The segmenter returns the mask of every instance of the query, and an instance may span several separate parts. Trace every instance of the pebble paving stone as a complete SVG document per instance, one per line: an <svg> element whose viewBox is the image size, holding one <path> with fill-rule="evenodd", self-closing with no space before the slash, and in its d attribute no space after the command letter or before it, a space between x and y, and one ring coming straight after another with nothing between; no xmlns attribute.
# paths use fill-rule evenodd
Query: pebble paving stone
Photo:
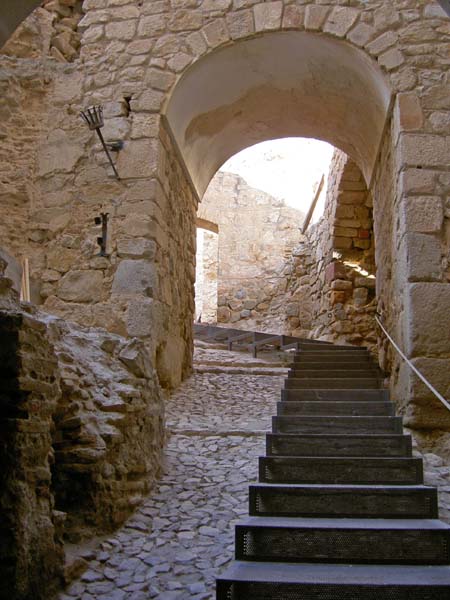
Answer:
<svg viewBox="0 0 450 600"><path fill-rule="evenodd" d="M265 432L270 429L271 421L283 382L283 369L275 375L252 375L266 360L258 358L257 364L243 353L204 349L196 353L197 365L213 364L219 372L194 373L166 402L167 441L164 473L153 492L121 529L100 544L88 569L59 596L57 600L147 600L152 597L161 600L207 600L215 598L215 579L234 557L234 523L248 513L248 484L257 479L257 457L265 452ZM236 375L227 371L236 364L246 366L247 374Z"/></svg>
<svg viewBox="0 0 450 600"><path fill-rule="evenodd" d="M60 595L57 600L146 600L155 598L161 600L211 600L215 598L215 578L234 557L234 523L248 512L248 485L257 479L257 456L265 454L265 432L269 430L284 378L283 364L278 365L280 374L254 375L262 366L274 366L275 357L268 355L256 361L246 354L196 347L196 371L168 400L166 406L167 445L165 470L154 491L123 527L100 545L86 572ZM435 454L424 454L425 478L428 484L439 486L441 519L450 521L450 469ZM240 375L230 372L238 365L248 372ZM215 372L205 372L205 367L215 367Z"/></svg>

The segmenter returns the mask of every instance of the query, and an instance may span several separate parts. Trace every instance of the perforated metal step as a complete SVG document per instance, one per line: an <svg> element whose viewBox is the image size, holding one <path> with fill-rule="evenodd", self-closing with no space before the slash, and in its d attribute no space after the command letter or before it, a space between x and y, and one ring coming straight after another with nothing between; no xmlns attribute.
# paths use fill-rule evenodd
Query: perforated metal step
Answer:
<svg viewBox="0 0 450 600"><path fill-rule="evenodd" d="M406 435L392 434L311 434L281 433L268 433L266 437L266 452L267 456L338 457L411 457L412 447L411 437Z"/></svg>
<svg viewBox="0 0 450 600"><path fill-rule="evenodd" d="M375 401L371 402L357 401L336 401L332 402L316 401L290 401L288 402L279 402L277 405L277 416L291 415L294 416L360 416L394 416L394 406L392 402Z"/></svg>
<svg viewBox="0 0 450 600"><path fill-rule="evenodd" d="M375 378L365 378L355 379L351 377L347 378L318 378L307 377L303 378L289 378L285 379L285 389L379 389L379 381Z"/></svg>
<svg viewBox="0 0 450 600"><path fill-rule="evenodd" d="M380 433L402 433L402 419L399 417L369 416L297 416L289 415L287 416L278 416L272 417L272 430L276 433L343 433L371 434Z"/></svg>
<svg viewBox="0 0 450 600"><path fill-rule="evenodd" d="M285 389L281 390L281 397L282 401L389 401L389 394L387 390L379 389L335 389L331 390L327 389L314 389L301 389L297 390L291 389Z"/></svg>
<svg viewBox="0 0 450 600"><path fill-rule="evenodd" d="M353 565L320 564L260 563L235 561L217 581L217 600L447 600L450 596L450 568L446 566L416 567L407 566Z"/></svg>
<svg viewBox="0 0 450 600"><path fill-rule="evenodd" d="M286 516L307 517L374 518L435 519L438 515L437 493L435 488L423 486L369 486L339 485L331 486L309 485L294 485L254 484L249 487L249 514L253 516Z"/></svg>
<svg viewBox="0 0 450 600"><path fill-rule="evenodd" d="M423 483L423 472L422 461L417 458L370 458L300 457L259 457L259 481L270 483L296 483L353 484L414 485Z"/></svg>
<svg viewBox="0 0 450 600"><path fill-rule="evenodd" d="M390 519L348 519L340 518L328 519L322 518L251 517L236 524L236 560L304 562L324 562L360 564L364 563L387 564L449 564L450 527L438 520Z"/></svg>
<svg viewBox="0 0 450 600"><path fill-rule="evenodd" d="M364 368L350 370L346 369L330 368L325 370L317 369L289 369L287 375L289 379L320 378L328 378L326 379L334 378L339 379L341 378L346 379L350 378L357 379L362 379L377 378L378 372L376 369Z"/></svg>

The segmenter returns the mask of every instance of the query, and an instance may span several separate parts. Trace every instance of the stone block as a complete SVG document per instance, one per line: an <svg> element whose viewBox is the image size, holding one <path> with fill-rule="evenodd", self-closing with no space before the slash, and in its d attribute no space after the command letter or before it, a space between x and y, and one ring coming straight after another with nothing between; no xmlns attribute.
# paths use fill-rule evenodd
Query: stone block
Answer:
<svg viewBox="0 0 450 600"><path fill-rule="evenodd" d="M431 167L448 167L448 158L450 154L450 136L443 136L428 134L400 133L399 142L397 149L399 163L414 167L418 166Z"/></svg>
<svg viewBox="0 0 450 600"><path fill-rule="evenodd" d="M440 232L443 224L444 215L442 199L437 196L420 196L407 198L402 202L401 212L403 224L407 232L412 232L433 233Z"/></svg>
<svg viewBox="0 0 450 600"><path fill-rule="evenodd" d="M203 33L205 37L207 43L210 48L216 47L226 42L230 39L230 35L224 19L217 19L207 24L203 29Z"/></svg>
<svg viewBox="0 0 450 600"><path fill-rule="evenodd" d="M345 303L347 296L347 294L343 291L339 291L333 290L330 294L330 302L332 306L334 306L339 303L341 304Z"/></svg>
<svg viewBox="0 0 450 600"><path fill-rule="evenodd" d="M131 179L145 177L150 177L155 175L157 168L157 160L158 146L156 140L133 140L126 143L124 149L120 151L117 161L117 168L121 179Z"/></svg>
<svg viewBox="0 0 450 600"><path fill-rule="evenodd" d="M349 7L337 6L333 10L329 16L323 30L338 37L343 38L354 24L356 22L359 12L357 9Z"/></svg>
<svg viewBox="0 0 450 600"><path fill-rule="evenodd" d="M376 30L371 26L364 23L360 23L350 31L347 36L348 40L360 47L364 47L374 38L376 34Z"/></svg>
<svg viewBox="0 0 450 600"><path fill-rule="evenodd" d="M363 306L367 304L368 298L368 290L365 286L360 288L355 288L353 292L353 299L355 306L359 306L357 307Z"/></svg>
<svg viewBox="0 0 450 600"><path fill-rule="evenodd" d="M437 173L438 172L430 170L409 168L402 172L400 178L400 186L404 193L434 194L436 185Z"/></svg>
<svg viewBox="0 0 450 600"><path fill-rule="evenodd" d="M387 31L375 39L367 45L367 48L370 53L374 55L378 55L385 51L389 48L395 45L398 41L398 34L393 31Z"/></svg>
<svg viewBox="0 0 450 600"><path fill-rule="evenodd" d="M395 118L398 131L413 131L422 129L424 122L424 118L419 99L415 93L410 92L408 93L399 93L397 96L395 108Z"/></svg>
<svg viewBox="0 0 450 600"><path fill-rule="evenodd" d="M295 302L296 303L288 303L285 308L285 312L286 316L290 316L294 317L298 316L299 312L299 304Z"/></svg>
<svg viewBox="0 0 450 600"><path fill-rule="evenodd" d="M237 13L232 13L227 16L227 23L230 34L232 39L237 40L246 37L254 33L255 28L254 24L253 11L251 10L245 10Z"/></svg>
<svg viewBox="0 0 450 600"><path fill-rule="evenodd" d="M308 30L316 31L321 29L330 10L328 6L322 6L311 4L306 6L305 17L305 29Z"/></svg>
<svg viewBox="0 0 450 600"><path fill-rule="evenodd" d="M138 34L143 37L147 38L163 34L166 29L166 23L167 17L163 14L154 14L156 15L145 16L140 18L138 29Z"/></svg>
<svg viewBox="0 0 450 600"><path fill-rule="evenodd" d="M137 24L137 19L132 19L125 21L119 21L106 24L105 29L105 33L107 38L113 40L132 40L135 36Z"/></svg>
<svg viewBox="0 0 450 600"><path fill-rule="evenodd" d="M283 7L283 2L279 0L256 5L253 9L254 13L255 29L258 33L260 31L275 30L281 28L281 19Z"/></svg>
<svg viewBox="0 0 450 600"><path fill-rule="evenodd" d="M160 109L164 100L165 96L163 92L158 90L150 89L143 92L136 98L131 101L130 105L133 112L158 112Z"/></svg>
<svg viewBox="0 0 450 600"><path fill-rule="evenodd" d="M149 297L153 297L158 288L158 278L156 266L148 260L123 260L119 264L113 280L112 289L112 294L129 295L141 295Z"/></svg>
<svg viewBox="0 0 450 600"><path fill-rule="evenodd" d="M78 253L72 249L56 247L49 250L47 254L47 268L64 273L70 270L73 266L75 262L78 257Z"/></svg>
<svg viewBox="0 0 450 600"><path fill-rule="evenodd" d="M376 289L376 281L375 277L356 277L354 283L355 287L364 287L372 289Z"/></svg>
<svg viewBox="0 0 450 600"><path fill-rule="evenodd" d="M342 250L351 248L353 244L352 239L351 237L344 237L334 236L333 239L333 247L337 250L343 249Z"/></svg>
<svg viewBox="0 0 450 600"><path fill-rule="evenodd" d="M335 261L326 266L325 273L325 280L329 283L337 279L342 280L347 278L346 268L345 265L339 262Z"/></svg>
<svg viewBox="0 0 450 600"><path fill-rule="evenodd" d="M354 239L353 242L353 247L360 250L366 250L370 249L371 245L371 241L370 240L360 239Z"/></svg>
<svg viewBox="0 0 450 600"><path fill-rule="evenodd" d="M406 268L407 276L409 281L440 281L443 275L441 242L438 238L430 234L416 233L407 233L404 237L404 243L406 255Z"/></svg>
<svg viewBox="0 0 450 600"><path fill-rule="evenodd" d="M202 25L203 21L203 16L201 12L197 12L193 10L177 10L170 19L168 23L169 29L174 32L189 31L200 29Z"/></svg>
<svg viewBox="0 0 450 600"><path fill-rule="evenodd" d="M343 320L333 323L332 327L336 333L344 334L347 333L351 333L355 330L354 329L353 323L349 320Z"/></svg>
<svg viewBox="0 0 450 600"><path fill-rule="evenodd" d="M57 129L52 131L48 134L46 142L40 148L38 155L38 175L43 176L58 172L69 173L73 171L77 162L81 159L84 154L84 149L82 145L71 137L62 129Z"/></svg>
<svg viewBox="0 0 450 600"><path fill-rule="evenodd" d="M407 354L411 356L441 355L442 356L450 356L450 321L449 317L450 311L450 283L413 283L408 286L405 302L407 341Z"/></svg>
<svg viewBox="0 0 450 600"><path fill-rule="evenodd" d="M150 298L132 299L128 304L125 319L127 334L133 337L147 337L152 336L153 340L163 339L165 321L163 307L160 303Z"/></svg>
<svg viewBox="0 0 450 600"><path fill-rule="evenodd" d="M291 28L295 29L300 30L304 28L305 13L305 7L297 6L286 6L284 11L283 20L283 29L287 28Z"/></svg>
<svg viewBox="0 0 450 600"><path fill-rule="evenodd" d="M101 300L103 289L103 273L97 270L75 270L69 272L61 278L58 284L57 293L58 297L68 302L97 302Z"/></svg>
<svg viewBox="0 0 450 600"><path fill-rule="evenodd" d="M217 318L218 322L229 322L231 318L231 313L230 309L224 306L219 306L218 310L217 311Z"/></svg>
<svg viewBox="0 0 450 600"><path fill-rule="evenodd" d="M147 258L151 260L154 260L157 248L156 243L152 240L148 240L144 238L138 238L124 239L122 238L117 240L117 253L120 258Z"/></svg>
<svg viewBox="0 0 450 600"><path fill-rule="evenodd" d="M334 235L338 237L348 237L350 238L357 237L359 231L355 228L347 227L341 227L337 226L335 227L334 228Z"/></svg>
<svg viewBox="0 0 450 600"><path fill-rule="evenodd" d="M138 377L143 377L150 378L153 374L150 356L146 356L145 347L137 340L132 340L125 345L125 346L118 355L120 360Z"/></svg>
<svg viewBox="0 0 450 600"><path fill-rule="evenodd" d="M387 70L390 71L395 69L402 65L405 61L405 57L401 51L395 48L393 48L379 55L378 59L378 63Z"/></svg>
<svg viewBox="0 0 450 600"><path fill-rule="evenodd" d="M352 289L354 284L350 281L342 279L336 279L331 283L331 287L333 290L340 291L348 291Z"/></svg>

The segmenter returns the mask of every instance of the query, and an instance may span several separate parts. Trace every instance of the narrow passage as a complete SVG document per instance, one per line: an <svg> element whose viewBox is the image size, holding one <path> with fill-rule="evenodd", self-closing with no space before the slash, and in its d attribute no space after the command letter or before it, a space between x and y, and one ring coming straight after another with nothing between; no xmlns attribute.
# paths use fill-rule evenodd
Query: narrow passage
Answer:
<svg viewBox="0 0 450 600"><path fill-rule="evenodd" d="M278 358L273 356L255 360L246 354L204 348L200 342L195 354L197 372L178 389L166 403L167 438L165 472L152 494L121 529L101 543L98 549L89 553L89 569L61 595L57 600L147 600L152 597L161 600L207 600L215 598L215 578L234 556L234 522L248 513L248 484L257 479L257 456L264 454L265 432L269 430L285 371Z"/></svg>

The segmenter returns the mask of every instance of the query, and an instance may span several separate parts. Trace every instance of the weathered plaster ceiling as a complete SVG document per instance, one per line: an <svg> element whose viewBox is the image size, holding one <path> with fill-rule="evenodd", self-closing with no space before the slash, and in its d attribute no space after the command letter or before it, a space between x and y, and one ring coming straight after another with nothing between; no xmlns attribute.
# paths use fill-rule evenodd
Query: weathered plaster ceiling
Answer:
<svg viewBox="0 0 450 600"><path fill-rule="evenodd" d="M0 48L4 45L7 40L24 19L36 8L42 4L42 0L0 0Z"/></svg>
<svg viewBox="0 0 450 600"><path fill-rule="evenodd" d="M230 157L244 148L265 140L291 136L313 137L327 141L349 154L360 167L367 181L371 178L390 104L390 91L382 72L367 55L348 44L322 35L305 32L274 32L218 50L196 62L179 81L166 107L166 116L200 196L217 170Z"/></svg>

